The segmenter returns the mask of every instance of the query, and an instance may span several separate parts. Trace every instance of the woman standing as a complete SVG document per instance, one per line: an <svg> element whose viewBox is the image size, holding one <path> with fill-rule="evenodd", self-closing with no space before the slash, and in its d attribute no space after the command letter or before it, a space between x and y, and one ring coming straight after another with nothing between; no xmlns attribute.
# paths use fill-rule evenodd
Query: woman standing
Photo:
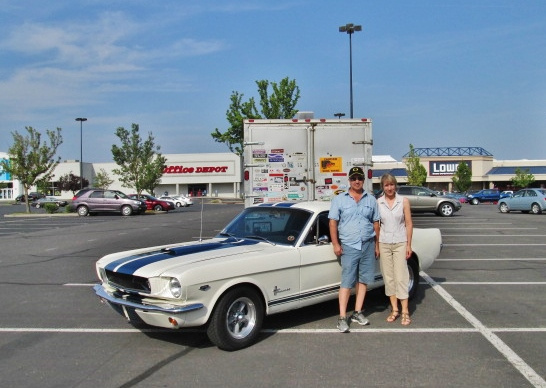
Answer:
<svg viewBox="0 0 546 388"><path fill-rule="evenodd" d="M385 293L390 298L391 312L387 318L387 322L394 322L400 315L398 305L398 299L402 308L401 317L401 325L410 325L411 320L408 308L409 273L406 261L411 257L412 253L411 245L413 229L409 200L397 194L397 182L394 176L387 173L381 177L381 185L384 195L378 199L378 206L381 217L379 238L380 264L385 284Z"/></svg>

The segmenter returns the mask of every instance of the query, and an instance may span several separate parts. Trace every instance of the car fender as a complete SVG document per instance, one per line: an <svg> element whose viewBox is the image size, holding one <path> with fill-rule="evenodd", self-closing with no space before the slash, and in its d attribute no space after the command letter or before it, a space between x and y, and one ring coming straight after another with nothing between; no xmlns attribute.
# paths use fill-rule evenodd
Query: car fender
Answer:
<svg viewBox="0 0 546 388"><path fill-rule="evenodd" d="M442 248L442 238L440 230L436 228L429 228L425 229L419 228L413 228L412 245L412 250L417 256L419 261L420 269L424 270L428 269L439 255Z"/></svg>

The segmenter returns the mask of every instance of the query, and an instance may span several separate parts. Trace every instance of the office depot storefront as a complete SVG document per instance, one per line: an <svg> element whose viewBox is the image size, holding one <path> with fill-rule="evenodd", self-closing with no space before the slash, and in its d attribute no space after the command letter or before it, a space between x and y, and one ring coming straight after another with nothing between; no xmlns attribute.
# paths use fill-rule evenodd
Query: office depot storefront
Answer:
<svg viewBox="0 0 546 388"><path fill-rule="evenodd" d="M164 155L167 159L167 161L161 183L156 190L157 195L167 192L170 194L183 194L195 196L205 195L209 196L230 197L236 198L240 196L240 185L241 179L240 158L236 155L232 153L216 153L212 154L182 154Z"/></svg>
<svg viewBox="0 0 546 388"><path fill-rule="evenodd" d="M167 160L160 183L155 190L155 195L160 196L165 194L172 195L182 194L196 196L239 198L241 194L241 164L239 156L232 153L206 153L202 154L164 154ZM135 193L133 188L124 187L113 170L120 167L113 163L88 163L84 162L82 168L84 178L89 180L89 186L93 188L97 173L105 171L113 182L108 188L122 191L128 194ZM79 160L63 161L57 166L53 173L55 178L72 173L79 176ZM52 182L51 193L64 198L72 198L73 194L69 192L59 192L54 188L55 182Z"/></svg>

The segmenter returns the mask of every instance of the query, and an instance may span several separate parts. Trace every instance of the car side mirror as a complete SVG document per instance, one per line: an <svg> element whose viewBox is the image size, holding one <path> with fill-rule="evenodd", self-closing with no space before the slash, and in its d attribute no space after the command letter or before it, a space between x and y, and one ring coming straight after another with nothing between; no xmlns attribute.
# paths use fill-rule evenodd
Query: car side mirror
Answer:
<svg viewBox="0 0 546 388"><path fill-rule="evenodd" d="M329 243L330 241L329 237L327 235L323 235L318 238L318 244L320 245L324 245Z"/></svg>
<svg viewBox="0 0 546 388"><path fill-rule="evenodd" d="M114 198L117 200L121 198L116 194Z"/></svg>

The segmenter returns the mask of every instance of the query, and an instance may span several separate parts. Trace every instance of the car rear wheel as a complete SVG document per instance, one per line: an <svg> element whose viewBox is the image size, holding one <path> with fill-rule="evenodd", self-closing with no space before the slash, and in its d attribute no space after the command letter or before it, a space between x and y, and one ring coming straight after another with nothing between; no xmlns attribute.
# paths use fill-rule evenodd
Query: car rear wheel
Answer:
<svg viewBox="0 0 546 388"><path fill-rule="evenodd" d="M507 204L503 202L499 205L499 209L501 213L509 213L510 210L509 209Z"/></svg>
<svg viewBox="0 0 546 388"><path fill-rule="evenodd" d="M445 217L452 216L454 212L454 208L453 205L447 202L443 202L445 203L441 203L438 210L438 214Z"/></svg>
<svg viewBox="0 0 546 388"><path fill-rule="evenodd" d="M538 203L533 203L531 206L531 212L534 214L539 214L543 211Z"/></svg>
<svg viewBox="0 0 546 388"><path fill-rule="evenodd" d="M159 205L155 205L154 207L154 211L161 211L163 210L162 206L158 204Z"/></svg>
<svg viewBox="0 0 546 388"><path fill-rule="evenodd" d="M211 316L207 329L207 334L209 338L218 348L229 351L241 349L254 343L258 336L263 322L264 312L264 308L262 300L259 294L253 289L249 287L239 287L229 291L221 297Z"/></svg>
<svg viewBox="0 0 546 388"><path fill-rule="evenodd" d="M131 216L133 212L132 206L126 205L121 208L121 212L123 216Z"/></svg>
<svg viewBox="0 0 546 388"><path fill-rule="evenodd" d="M87 216L89 213L89 208L88 210L87 206L81 205L82 206L78 206L77 211L79 216Z"/></svg>
<svg viewBox="0 0 546 388"><path fill-rule="evenodd" d="M412 299L416 295L419 285L419 265L417 260L415 256L413 256L407 260L407 264L409 275L409 286L408 291L409 299Z"/></svg>

